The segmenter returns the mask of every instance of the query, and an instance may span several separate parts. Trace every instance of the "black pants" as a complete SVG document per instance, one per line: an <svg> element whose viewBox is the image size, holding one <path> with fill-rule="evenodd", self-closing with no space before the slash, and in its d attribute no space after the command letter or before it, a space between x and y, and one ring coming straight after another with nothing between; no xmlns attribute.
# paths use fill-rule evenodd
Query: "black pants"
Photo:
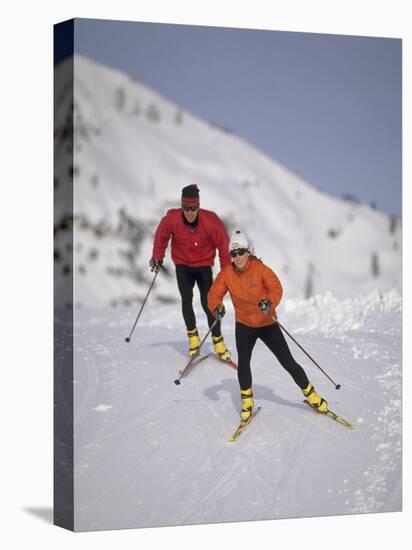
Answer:
<svg viewBox="0 0 412 550"><path fill-rule="evenodd" d="M235 332L238 357L238 378L241 389L245 390L252 386L252 379L250 362L253 349L259 337L276 357L282 366L292 377L297 385L303 390L310 383L303 368L294 360L284 336L277 322L269 326L258 328L253 328L237 322Z"/></svg>
<svg viewBox="0 0 412 550"><path fill-rule="evenodd" d="M213 281L212 268L208 266L198 267L197 268L177 264L176 271L177 282L182 302L182 311L187 330L193 330L196 326L196 319L193 307L193 289L196 282L199 290L201 305L206 314L209 328L215 319L208 308L207 301L207 295ZM220 323L218 321L212 331L212 335L216 337L221 335Z"/></svg>

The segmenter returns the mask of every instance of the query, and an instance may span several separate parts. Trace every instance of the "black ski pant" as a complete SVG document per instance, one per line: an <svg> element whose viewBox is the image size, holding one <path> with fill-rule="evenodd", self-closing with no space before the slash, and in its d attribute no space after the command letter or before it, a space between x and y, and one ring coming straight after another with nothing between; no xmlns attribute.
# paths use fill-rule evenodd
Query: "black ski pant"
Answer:
<svg viewBox="0 0 412 550"><path fill-rule="evenodd" d="M235 333L238 358L238 378L241 389L245 390L252 387L252 379L250 363L253 349L258 338L262 340L270 350L276 357L284 369L290 374L297 385L302 389L306 388L309 383L306 373L300 365L296 362L291 353L282 331L277 323L265 327L253 328L240 323L236 323Z"/></svg>
<svg viewBox="0 0 412 550"><path fill-rule="evenodd" d="M182 311L187 330L193 330L196 326L196 319L193 307L193 290L196 283L199 290L201 305L206 314L209 328L215 320L208 308L207 301L208 292L213 282L212 268L210 266L192 267L176 264L176 272L177 282L182 302ZM220 322L217 322L212 331L212 335L216 337L221 336Z"/></svg>

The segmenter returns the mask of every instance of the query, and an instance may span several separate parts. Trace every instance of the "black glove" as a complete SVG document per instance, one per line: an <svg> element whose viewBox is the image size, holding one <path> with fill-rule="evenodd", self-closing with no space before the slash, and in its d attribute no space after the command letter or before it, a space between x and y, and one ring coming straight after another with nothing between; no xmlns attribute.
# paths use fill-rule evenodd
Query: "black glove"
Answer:
<svg viewBox="0 0 412 550"><path fill-rule="evenodd" d="M162 266L162 260L157 260L153 258L151 258L149 262L150 267L152 272L158 273Z"/></svg>
<svg viewBox="0 0 412 550"><path fill-rule="evenodd" d="M265 299L261 299L258 303L258 306L262 312L267 314L269 313L272 306L272 303L270 299L268 298L263 298Z"/></svg>
<svg viewBox="0 0 412 550"><path fill-rule="evenodd" d="M222 304L215 309L215 317L219 320L220 320L224 317L225 313L225 306Z"/></svg>

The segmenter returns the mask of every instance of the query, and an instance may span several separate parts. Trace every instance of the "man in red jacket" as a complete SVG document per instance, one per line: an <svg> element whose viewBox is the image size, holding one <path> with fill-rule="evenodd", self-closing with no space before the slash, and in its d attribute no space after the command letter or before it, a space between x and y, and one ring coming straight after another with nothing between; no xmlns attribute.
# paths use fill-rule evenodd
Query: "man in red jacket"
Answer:
<svg viewBox="0 0 412 550"><path fill-rule="evenodd" d="M220 265L222 269L231 263L229 252L229 237L221 220L214 212L200 208L199 191L196 185L190 185L182 188L181 208L170 209L162 219L156 230L152 256L150 263L152 271L158 271L161 267L168 243L171 237L171 255L176 267L177 282L182 302L182 311L189 339L189 355L193 355L198 351L201 342L196 325L196 319L193 307L193 289L196 282L200 293L201 305L207 316L209 328L215 320L208 308L207 301L207 295L213 281L212 269L217 249L219 253ZM215 352L224 360L230 360L230 353L226 346L221 333L220 322L217 322L212 331L212 336Z"/></svg>

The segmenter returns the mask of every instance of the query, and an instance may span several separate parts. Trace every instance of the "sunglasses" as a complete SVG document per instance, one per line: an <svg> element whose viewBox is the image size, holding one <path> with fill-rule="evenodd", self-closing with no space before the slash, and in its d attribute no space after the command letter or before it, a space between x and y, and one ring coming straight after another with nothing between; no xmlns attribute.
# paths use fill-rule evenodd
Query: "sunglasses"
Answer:
<svg viewBox="0 0 412 550"><path fill-rule="evenodd" d="M199 208L199 206L188 206L182 205L182 209L187 212L194 212L198 210Z"/></svg>
<svg viewBox="0 0 412 550"><path fill-rule="evenodd" d="M248 249L244 248L239 248L241 249L237 249L230 251L230 255L232 258L236 258L238 256L243 256L247 251L248 253Z"/></svg>

